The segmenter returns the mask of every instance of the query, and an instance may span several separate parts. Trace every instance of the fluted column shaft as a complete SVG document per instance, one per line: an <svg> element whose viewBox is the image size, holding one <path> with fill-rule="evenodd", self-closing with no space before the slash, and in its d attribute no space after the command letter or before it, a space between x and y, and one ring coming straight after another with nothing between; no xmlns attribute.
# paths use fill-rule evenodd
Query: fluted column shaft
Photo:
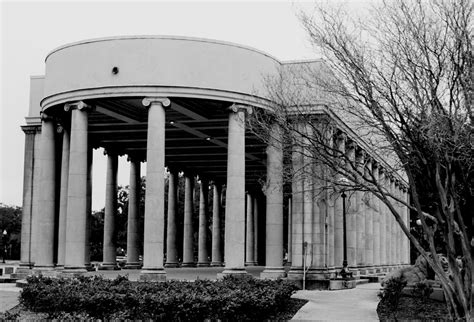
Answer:
<svg viewBox="0 0 474 322"><path fill-rule="evenodd" d="M247 193L246 196L246 234L246 258L245 265L249 266L253 266L255 264L254 261L254 231L253 208L253 198L251 194Z"/></svg>
<svg viewBox="0 0 474 322"><path fill-rule="evenodd" d="M373 257L374 246L373 243L373 220L374 216L373 205L374 201L371 193L367 193L364 199L364 206L365 210L362 214L364 218L365 224L364 222L365 229L364 227L365 235L364 233L365 249L365 264L372 267L374 258ZM365 168L364 170L366 178L370 178L372 173L372 162L371 158L367 158Z"/></svg>
<svg viewBox="0 0 474 322"><path fill-rule="evenodd" d="M379 210L380 206L379 207L380 200L376 196L372 196L373 204L373 262L374 266L380 266L381 262L380 249L381 242L380 237L380 233L381 227L380 222L381 218L381 214ZM374 181L380 184L379 179L379 165L374 162L372 166L372 173Z"/></svg>
<svg viewBox="0 0 474 322"><path fill-rule="evenodd" d="M40 269L48 269L54 267L54 247L55 203L56 175L55 168L56 164L55 155L55 125L53 120L47 116L43 114L42 121L41 146L39 160L41 166L40 185L41 187L40 192L38 220L40 234L38 235L37 256L35 266Z"/></svg>
<svg viewBox="0 0 474 322"><path fill-rule="evenodd" d="M394 265L396 261L396 242L397 244L396 235L396 231L395 220L393 215L389 210L390 216L390 225L389 229L390 233L390 265ZM395 195L395 179L391 177L390 184L390 191L392 195ZM394 208L396 209L396 202L392 199L391 198L391 202Z"/></svg>
<svg viewBox="0 0 474 322"><path fill-rule="evenodd" d="M200 190L199 220L198 243L198 267L206 267L210 265L208 253L207 241L208 235L208 225L207 227L208 219L208 188L209 182L205 179L201 179Z"/></svg>
<svg viewBox="0 0 474 322"><path fill-rule="evenodd" d="M342 198L340 192L335 196L334 203L334 261L336 266L342 266L343 258L343 205ZM345 155L345 136L338 136L336 140L336 149L341 155ZM343 167L346 165L342 162L341 167ZM338 176L338 180L341 180L340 176Z"/></svg>
<svg viewBox="0 0 474 322"><path fill-rule="evenodd" d="M256 196L253 199L253 217L254 225L253 223L254 233L254 244L253 242L254 248L254 261L255 265L258 265L259 244L259 231L258 233L259 225L258 226L259 218L259 200Z"/></svg>
<svg viewBox="0 0 474 322"><path fill-rule="evenodd" d="M266 150L267 156L267 188L265 192L266 196L266 229L265 268L261 275L262 278L280 278L285 276L285 272L283 268L283 233L284 229L283 212L283 161L282 138L281 130L278 126L274 124L271 129L270 138L271 138Z"/></svg>
<svg viewBox="0 0 474 322"><path fill-rule="evenodd" d="M165 267L178 267L177 237L176 239L177 231L176 221L177 211L177 181L178 177L176 172L170 170L168 178L168 198L167 221L167 253Z"/></svg>
<svg viewBox="0 0 474 322"><path fill-rule="evenodd" d="M220 218L221 198L221 186L215 182L213 185L213 207L212 230L212 259L211 266L222 266L223 264L221 238L221 222Z"/></svg>
<svg viewBox="0 0 474 322"><path fill-rule="evenodd" d="M292 182L292 222L291 226L292 230L292 251L291 264L292 262L291 270L300 270L303 266L303 244L304 246L303 233L303 182L301 174L303 163L301 150L301 146L295 145L292 152L292 171L293 175Z"/></svg>
<svg viewBox="0 0 474 322"><path fill-rule="evenodd" d="M228 148L227 171L226 209L225 214L225 269L224 274L245 273L245 193L245 108L234 105L229 115L228 130Z"/></svg>
<svg viewBox="0 0 474 322"><path fill-rule="evenodd" d="M61 172L60 185L60 201L59 216L58 239L58 247L57 262L57 266L62 267L64 266L66 242L66 227L67 205L67 201L68 197L67 193L68 189L69 163L69 159L70 139L69 132L65 129L63 129L62 150Z"/></svg>
<svg viewBox="0 0 474 322"><path fill-rule="evenodd" d="M357 266L362 267L366 265L366 260L365 239L366 235L365 230L365 217L364 219L365 207L363 197L364 193L359 191L354 193L356 198L357 208L356 222L357 232L357 247L356 251L357 257ZM365 161L365 153L363 150L359 149L356 157L356 161L359 173L363 176L365 169L364 163Z"/></svg>
<svg viewBox="0 0 474 322"><path fill-rule="evenodd" d="M380 231L379 238L380 250L379 254L380 258L380 265L387 265L386 258L387 251L386 242L386 219L387 221L386 215L385 204L379 200L378 207L378 211L380 219ZM379 167L379 182L383 189L385 189L386 185L385 170L381 167Z"/></svg>
<svg viewBox="0 0 474 322"><path fill-rule="evenodd" d="M35 157L33 169L33 185L32 189L33 191L31 212L32 214L31 223L31 239L30 262L32 265L36 262L37 254L37 249L40 231L39 228L39 215L41 182L40 183L41 175L41 165L39 161L39 157L41 148L41 126L39 126L37 130L37 134L35 135L34 154Z"/></svg>
<svg viewBox="0 0 474 322"><path fill-rule="evenodd" d="M166 278L166 274L163 268L164 220L164 212L165 208L164 197L165 193L164 178L165 156L165 107L170 106L170 101L165 98L145 98L142 103L148 107L147 152L147 180L145 200L144 248L143 266L140 278L143 280L162 280Z"/></svg>
<svg viewBox="0 0 474 322"><path fill-rule="evenodd" d="M287 264L291 265L292 259L292 198L288 198L288 209L287 238Z"/></svg>
<svg viewBox="0 0 474 322"><path fill-rule="evenodd" d="M25 134L24 166L23 189L22 219L21 224L21 242L20 263L20 267L30 268L32 264L32 237L34 205L33 201L35 181L39 181L35 176L35 144L37 133L37 126L23 126L22 129Z"/></svg>
<svg viewBox="0 0 474 322"><path fill-rule="evenodd" d="M140 161L132 158L130 160L130 169L129 192L128 218L127 225L127 262L124 268L131 269L135 269L140 267L139 258L139 234L138 230L139 208L140 202L141 180L141 176Z"/></svg>
<svg viewBox="0 0 474 322"><path fill-rule="evenodd" d="M193 216L193 177L185 173L185 186L184 207L183 248L183 259L182 266L187 267L194 266L194 249L193 244L194 240L193 236L194 234L192 218Z"/></svg>
<svg viewBox="0 0 474 322"><path fill-rule="evenodd" d="M349 267L353 268L357 267L357 245L358 247L357 232L358 227L357 224L357 193L347 193L346 206L347 229L346 233L347 239L347 258ZM353 164L355 163L355 146L352 142L346 145L346 157L348 161ZM348 164L346 165L348 168L352 165Z"/></svg>
<svg viewBox="0 0 474 322"><path fill-rule="evenodd" d="M107 162L106 185L105 207L104 214L104 223L103 246L103 262L101 266L102 269L114 269L116 266L116 239L115 220L117 209L117 182L118 160L118 156L110 151L107 151Z"/></svg>
<svg viewBox="0 0 474 322"><path fill-rule="evenodd" d="M88 135L87 131L88 127L88 116L87 111L89 107L81 101L76 103L66 104L65 109L67 111L71 110L70 154L69 163L68 192L66 226L65 270L77 272L85 272L85 260L87 233L88 200L87 196L88 188Z"/></svg>

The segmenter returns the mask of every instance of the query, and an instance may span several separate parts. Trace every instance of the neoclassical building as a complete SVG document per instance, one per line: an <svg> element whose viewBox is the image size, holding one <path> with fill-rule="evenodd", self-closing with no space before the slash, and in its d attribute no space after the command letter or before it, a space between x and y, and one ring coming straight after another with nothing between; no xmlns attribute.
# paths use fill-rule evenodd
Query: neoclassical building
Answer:
<svg viewBox="0 0 474 322"><path fill-rule="evenodd" d="M334 277L343 260L342 201L340 196L324 199L324 206L309 197L303 183L295 179L289 199L283 195L283 150L276 144L267 146L245 129L245 118L257 109L271 110L272 102L266 94L264 75L274 75L294 63L281 62L266 53L240 45L206 39L154 36L129 36L80 41L57 48L46 57L46 75L31 77L29 114L22 128L25 134L24 188L21 246L21 266L39 271L51 270L74 274L85 272L90 265L89 249L92 181L92 150L101 147L106 150L107 172L102 269L115 267L114 217L117 207L117 157L127 155L130 166L130 182L126 268L141 269L142 280L162 280L166 278L166 267L189 266L224 266L223 274L243 274L247 265L265 265L261 277L300 279L322 280ZM362 193L350 194L353 206L347 209L347 254L349 267L357 274L377 273L409 263L409 243L386 207L374 198L368 208L362 201ZM405 200L408 196L405 182L366 144L352 134L341 123L335 142L340 150L354 158L367 158L374 175L394 194ZM143 236L139 236L138 221L140 162L146 162L146 188ZM184 224L178 225L176 204L178 173L184 173ZM199 213L192 212L193 184L197 175L199 179L200 202ZM199 217L198 244L193 244L193 216ZM182 259L178 254L176 236L182 236ZM208 212L207 195L213 195L212 213ZM259 179L265 176L267 181L263 195ZM168 205L165 210L165 181L168 186ZM409 224L409 212L403 209L405 223ZM143 255L138 244L139 237L143 239ZM212 229L206 225L212 216ZM285 270L283 260L292 266ZM213 245L205 246L210 238Z"/></svg>

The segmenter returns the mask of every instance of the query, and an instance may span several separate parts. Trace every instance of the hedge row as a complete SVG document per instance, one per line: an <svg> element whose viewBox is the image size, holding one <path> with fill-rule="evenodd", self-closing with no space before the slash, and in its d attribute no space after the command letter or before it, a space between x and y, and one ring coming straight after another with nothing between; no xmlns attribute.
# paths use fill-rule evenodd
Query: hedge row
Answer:
<svg viewBox="0 0 474 322"><path fill-rule="evenodd" d="M227 277L220 281L198 280L194 282L170 281L159 283L129 282L128 277L120 276L113 280L108 280L98 276L73 278L49 278L40 276L28 278L28 283L23 289L20 296L20 303L31 311L47 313L51 318L72 316L79 317L88 317L96 319L143 319L166 320L203 320L207 319L236 320L262 320L271 318L284 309L292 294L296 289L295 285L285 281L258 280L250 277L246 278Z"/></svg>

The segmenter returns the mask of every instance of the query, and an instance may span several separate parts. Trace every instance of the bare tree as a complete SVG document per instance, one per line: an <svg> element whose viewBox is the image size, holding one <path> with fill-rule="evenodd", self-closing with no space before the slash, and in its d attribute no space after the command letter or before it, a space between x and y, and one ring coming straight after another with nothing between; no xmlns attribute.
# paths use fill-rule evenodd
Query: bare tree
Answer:
<svg viewBox="0 0 474 322"><path fill-rule="evenodd" d="M337 189L342 186L347 191L367 191L385 204L413 245L424 257L433 269L443 287L452 318L469 319L471 308L472 260L471 256L472 220L474 213L474 142L472 101L468 99L473 87L472 57L472 22L473 4L469 0L447 1L417 1L388 0L375 7L361 20L355 20L340 8L317 7L313 14L300 13L300 18L314 47L323 54L324 59L307 64L290 64L283 66L280 74L267 79L268 94L273 102L273 112L256 112L249 120L251 129L263 140L270 142L271 124L277 123L285 134L282 143L292 150L302 154L306 164L299 168L286 166L289 181L297 175L306 176L320 176L326 184L319 186L325 189ZM411 203L394 193L378 180L367 162L359 164L340 150L334 139L342 124L346 125L344 131L354 140L360 139L395 172L406 179L411 197ZM428 246L423 246L420 238L412 234L402 218L400 205L406 206L419 217ZM450 274L445 271L438 256L429 256L441 252L447 257ZM341 182L341 176L348 180Z"/></svg>

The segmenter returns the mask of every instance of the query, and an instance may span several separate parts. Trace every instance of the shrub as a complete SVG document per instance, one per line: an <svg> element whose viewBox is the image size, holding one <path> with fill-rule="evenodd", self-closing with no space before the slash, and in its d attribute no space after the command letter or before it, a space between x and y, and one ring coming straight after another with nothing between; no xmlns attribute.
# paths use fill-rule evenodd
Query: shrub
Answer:
<svg viewBox="0 0 474 322"><path fill-rule="evenodd" d="M430 296L433 291L433 289L432 285L425 280L426 281L421 281L414 284L412 291L412 295L415 297L421 298L423 302L426 302L427 300Z"/></svg>
<svg viewBox="0 0 474 322"><path fill-rule="evenodd" d="M390 308L395 311L398 306L399 300L400 299L402 290L406 286L407 282L400 277L391 278L384 283L384 287L378 295L382 302L387 303Z"/></svg>
<svg viewBox="0 0 474 322"><path fill-rule="evenodd" d="M282 310L296 288L294 284L284 281L259 280L249 277L245 278L227 277L220 281L198 280L194 282L170 281L158 283L130 282L127 277L120 276L114 280L107 280L101 277L82 277L69 279L40 277L30 277L20 296L20 301L26 308L36 312L43 312L54 318L61 318L73 316L88 317L95 319L135 319L180 320L186 321L193 320L217 319L226 320L259 320L268 319Z"/></svg>

